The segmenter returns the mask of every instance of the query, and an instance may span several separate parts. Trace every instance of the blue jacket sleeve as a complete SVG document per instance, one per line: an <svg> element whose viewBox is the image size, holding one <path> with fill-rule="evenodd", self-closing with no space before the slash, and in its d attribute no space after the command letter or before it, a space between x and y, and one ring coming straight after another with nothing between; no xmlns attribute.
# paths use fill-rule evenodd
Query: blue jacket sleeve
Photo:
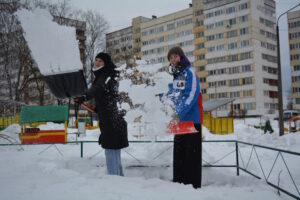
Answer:
<svg viewBox="0 0 300 200"><path fill-rule="evenodd" d="M189 112L192 107L197 101L197 100L199 93L200 87L199 82L195 73L188 69L187 72L187 78L184 91L182 92L182 96L178 103L178 104L176 107L176 113L180 116L178 117L182 118Z"/></svg>

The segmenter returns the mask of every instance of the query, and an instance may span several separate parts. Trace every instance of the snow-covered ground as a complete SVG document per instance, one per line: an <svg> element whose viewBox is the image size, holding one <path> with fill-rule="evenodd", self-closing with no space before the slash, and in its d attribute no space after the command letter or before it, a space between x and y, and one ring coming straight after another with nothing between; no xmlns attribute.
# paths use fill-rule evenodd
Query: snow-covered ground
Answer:
<svg viewBox="0 0 300 200"><path fill-rule="evenodd" d="M124 65L120 67L122 79L120 83L120 91L127 92L132 104L126 103L121 104L120 108L127 110L126 119L128 123L129 139L133 141L144 140L153 141L148 143L139 143L131 142L129 147L122 150L122 159L125 177L112 176L106 175L106 170L104 152L96 142L100 133L98 129L87 131L86 136L77 139L84 141L96 141L92 143L83 143L84 157L80 157L80 144L52 145L0 146L0 200L20 200L97 199L127 200L140 199L147 200L162 199L166 200L199 199L207 200L228 199L232 200L273 199L292 199L284 194L279 196L276 190L266 184L265 180L259 180L241 171L240 176L236 176L236 168L203 168L203 188L195 190L191 185L184 185L172 182L172 136L164 134L164 128L171 118L172 114L172 105L163 105L159 100L157 93L166 92L168 88L167 84L172 81L172 76L160 69L164 66L159 64L151 65L144 61L138 61L136 68L128 68ZM51 16L46 11L36 10L32 13L24 10L17 13L25 32L25 36L35 60L44 75L66 72L80 69L79 54L75 37L75 30L71 28L61 27L51 21ZM288 155L285 153L279 154L278 162L272 170L272 165L278 153L273 151L257 148L253 150L251 146L239 144L239 162L241 166L262 177L261 167L269 181L277 185L280 176L279 185L294 194L300 196L293 184L285 167L283 159L287 164L297 186L300 187L300 157ZM260 119L234 120L235 128L234 134L228 135L212 135L207 129L203 127L204 140L237 140L284 149L300 153L300 132L279 137L277 121L271 121L274 130L274 134L263 134L262 130L252 127L260 123ZM203 142L203 164L236 165L235 143ZM17 141L20 130L19 125L12 125L0 133L0 144ZM54 38L50 43L63 48L45 48L43 36ZM76 141L75 129L68 128L68 141ZM64 126L51 123L39 127L43 129L51 129ZM155 140L170 141L156 144Z"/></svg>
<svg viewBox="0 0 300 200"><path fill-rule="evenodd" d="M220 199L293 199L283 194L278 195L276 190L266 184L264 180L260 180L240 171L240 176L236 176L236 168L203 168L203 188L196 190L190 185L184 185L172 182L172 142L164 143L149 142L151 143L130 143L130 146L122 151L122 158L125 177L110 176L106 174L106 170L104 153L97 143L84 143L84 156L80 159L80 145L72 144L51 146L47 145L13 146L0 146L0 189L1 199L21 199L25 200L46 199L122 199L126 200L139 199L207 199L211 200ZM260 130L253 127L259 123L259 119L247 119L245 120L235 120L235 133L230 135L212 135L203 127L205 140L228 140L235 139L268 146L300 152L300 133L287 134L281 137L278 136L277 121L271 121L275 132L271 134L265 134ZM235 165L235 143L209 143L203 142L203 164L213 163L229 153L230 155L216 164ZM296 194L297 192L293 185L280 157L268 180L277 185L278 177L281 170L280 181L280 186ZM276 157L277 153L272 151L256 148L257 153L267 176ZM300 157L283 154L297 185L300 186ZM249 146L240 145L241 155L240 166L247 165L251 150ZM247 168L252 172L263 177L256 157L253 153ZM18 140L19 125L12 125L0 133L8 135ZM77 140L96 141L100 133L98 129L87 131L86 137L81 137ZM143 136L137 138L130 132L130 140L152 140L156 138ZM172 141L172 136L160 136L155 139L160 140ZM75 141L75 134L69 134L68 141ZM76 130L69 128L68 133L76 132ZM1 144L6 143L6 140L0 139ZM48 124L50 129L54 124Z"/></svg>

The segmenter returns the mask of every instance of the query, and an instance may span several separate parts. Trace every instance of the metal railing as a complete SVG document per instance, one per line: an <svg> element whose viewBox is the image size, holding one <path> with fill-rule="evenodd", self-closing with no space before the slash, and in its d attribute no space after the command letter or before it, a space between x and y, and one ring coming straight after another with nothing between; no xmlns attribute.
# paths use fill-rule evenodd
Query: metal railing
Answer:
<svg viewBox="0 0 300 200"><path fill-rule="evenodd" d="M231 150L219 158L215 159L215 161L211 163L207 161L203 158L203 167L221 167L219 168L227 167L236 168L236 173L238 177L240 174L240 170L258 179L264 178L267 184L274 188L278 190L278 194L280 195L280 191L284 193L295 199L300 200L300 195L299 188L296 181L292 174L284 155L285 154L292 156L297 156L300 160L300 153L281 149L277 148L271 147L235 140L207 140L202 143L232 143L233 150ZM290 190L284 189L283 186L280 186L280 174L282 170L280 171L277 184L273 182L273 184L269 179L274 172L274 168L278 163L279 157L281 158L284 164L283 166L287 171L288 175L290 178L296 194L292 192L290 186L289 188ZM256 149L262 149L271 151L276 152L276 156L269 171L262 165L261 158L258 153ZM80 157L84 157L84 144L98 143L96 141L72 141L65 144L76 144L80 145ZM255 155L259 168L263 176L260 175L250 170L249 167L250 162ZM230 155L234 155L235 159L234 163L228 164L217 164L221 161L230 156ZM173 141L130 141L130 143L173 143ZM251 151L248 160L245 159L245 155L242 155L241 149L245 149L251 147ZM155 159L159 157L172 148L168 147L156 156L153 158ZM126 151L125 152L140 163L142 162L130 153ZM16 145L20 146L20 144L14 144L0 144L0 146L11 146ZM63 157L63 155L55 145L57 150ZM102 151L102 150L92 156L93 157ZM49 146L45 150L46 150L51 146ZM41 145L40 143L36 145ZM40 152L41 154L44 150Z"/></svg>

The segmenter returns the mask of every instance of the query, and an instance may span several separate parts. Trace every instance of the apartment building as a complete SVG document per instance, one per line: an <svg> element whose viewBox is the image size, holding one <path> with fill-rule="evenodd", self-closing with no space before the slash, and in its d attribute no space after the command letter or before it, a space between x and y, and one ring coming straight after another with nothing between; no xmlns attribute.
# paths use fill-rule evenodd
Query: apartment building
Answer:
<svg viewBox="0 0 300 200"><path fill-rule="evenodd" d="M202 89L204 94L208 99L227 98L235 98L233 108L236 114L242 110L247 110L247 115L262 115L269 112L274 112L278 106L277 91L277 48L275 24L275 1L271 0L203 0L203 4L205 47L205 56L199 56L196 61L206 59L206 65L195 66L195 68L206 73L207 77L203 80ZM218 111L218 115L224 116L229 114L230 106L225 106Z"/></svg>
<svg viewBox="0 0 300 200"><path fill-rule="evenodd" d="M193 29L193 8L191 4L190 7L186 9L164 16L157 18L153 16L152 20L141 23L141 51L142 59L150 61L152 63L163 63L166 67L169 63L167 58L167 54L170 49L176 46L180 46L184 51L186 55L189 59L192 64L194 60L193 52L194 50L193 38L194 40Z"/></svg>
<svg viewBox="0 0 300 200"><path fill-rule="evenodd" d="M204 100L224 98L235 98L233 108L237 114L246 110L248 115L262 115L268 113L274 113L278 109L277 64L277 47L275 23L276 21L274 0L193 0L189 8L160 17L152 16L152 19L139 17L134 19L132 28L134 51L136 56L153 63L162 63L166 66L168 65L167 54L168 50L175 46L181 46L192 63L201 83L201 89ZM218 110L218 116L227 116L232 108L228 105L223 107Z"/></svg>
<svg viewBox="0 0 300 200"><path fill-rule="evenodd" d="M133 53L133 28L134 27L130 26L129 27L109 33L106 34L106 51L111 55L114 62L117 63L121 62L124 60L128 59Z"/></svg>
<svg viewBox="0 0 300 200"><path fill-rule="evenodd" d="M291 72L292 86L292 90L293 108L296 109L300 109L300 10L296 11L290 12L288 14L288 23L290 51Z"/></svg>

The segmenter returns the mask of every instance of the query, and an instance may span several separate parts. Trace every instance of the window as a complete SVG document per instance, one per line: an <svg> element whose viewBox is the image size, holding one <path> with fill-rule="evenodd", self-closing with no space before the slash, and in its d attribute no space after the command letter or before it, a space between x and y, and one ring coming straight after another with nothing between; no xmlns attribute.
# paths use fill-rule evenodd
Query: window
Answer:
<svg viewBox="0 0 300 200"><path fill-rule="evenodd" d="M148 44L155 44L155 39L150 39L152 40L149 40Z"/></svg>
<svg viewBox="0 0 300 200"><path fill-rule="evenodd" d="M229 43L228 46L228 50L232 50L237 48L237 42L232 42L234 43Z"/></svg>
<svg viewBox="0 0 300 200"><path fill-rule="evenodd" d="M167 25L167 30L170 30L175 29L175 23L172 23Z"/></svg>
<svg viewBox="0 0 300 200"><path fill-rule="evenodd" d="M300 98L296 98L296 104L300 104Z"/></svg>
<svg viewBox="0 0 300 200"><path fill-rule="evenodd" d="M161 48L157 48L157 53L159 54L164 52L164 47L159 47Z"/></svg>
<svg viewBox="0 0 300 200"><path fill-rule="evenodd" d="M200 66L195 69L198 69L198 71L204 71L205 70L205 66Z"/></svg>
<svg viewBox="0 0 300 200"><path fill-rule="evenodd" d="M221 39L224 38L224 33L219 33L215 35L216 40L217 39Z"/></svg>
<svg viewBox="0 0 300 200"><path fill-rule="evenodd" d="M206 25L206 28L207 30L212 29L216 26L215 25L214 23L212 24L210 24Z"/></svg>
<svg viewBox="0 0 300 200"><path fill-rule="evenodd" d="M244 35L249 34L249 28L247 27L248 28L244 28L240 29L240 35Z"/></svg>
<svg viewBox="0 0 300 200"><path fill-rule="evenodd" d="M150 28L149 34L154 34L155 32L155 28L151 29Z"/></svg>
<svg viewBox="0 0 300 200"><path fill-rule="evenodd" d="M230 98L236 98L240 97L240 92L238 91L234 92L230 92Z"/></svg>
<svg viewBox="0 0 300 200"><path fill-rule="evenodd" d="M229 74L232 74L239 73L239 68L240 67L237 66L229 68Z"/></svg>
<svg viewBox="0 0 300 200"><path fill-rule="evenodd" d="M218 21L220 22L216 22L215 25L216 29L218 27L223 27L224 25L223 21Z"/></svg>
<svg viewBox="0 0 300 200"><path fill-rule="evenodd" d="M143 31L142 34L142 36L144 36L148 35L148 31Z"/></svg>
<svg viewBox="0 0 300 200"><path fill-rule="evenodd" d="M228 58L228 62L238 61L238 55L236 54L234 55L229 55Z"/></svg>
<svg viewBox="0 0 300 200"><path fill-rule="evenodd" d="M196 38L203 37L204 36L204 32L197 32L196 34Z"/></svg>
<svg viewBox="0 0 300 200"><path fill-rule="evenodd" d="M237 32L238 31L235 30L227 32L227 38L229 38L237 36Z"/></svg>
<svg viewBox="0 0 300 200"><path fill-rule="evenodd" d="M163 32L164 31L164 27L162 26L160 27L158 27L156 31L158 33Z"/></svg>
<svg viewBox="0 0 300 200"><path fill-rule="evenodd" d="M300 27L300 21L295 21L297 22L293 22L289 23L289 28L295 28Z"/></svg>
<svg viewBox="0 0 300 200"><path fill-rule="evenodd" d="M161 36L163 37L159 37L157 40L157 43L161 43L164 42L164 36Z"/></svg>
<svg viewBox="0 0 300 200"><path fill-rule="evenodd" d="M260 23L261 23L268 27L273 28L274 28L275 23L271 21L260 17L259 19Z"/></svg>
<svg viewBox="0 0 300 200"><path fill-rule="evenodd" d="M209 52L214 52L215 50L215 46L211 47L208 47L207 50Z"/></svg>
<svg viewBox="0 0 300 200"><path fill-rule="evenodd" d="M215 35L211 35L206 37L207 41L210 41L215 39Z"/></svg>
<svg viewBox="0 0 300 200"><path fill-rule="evenodd" d="M236 10L234 6L232 7L226 8L226 14L229 14L235 12L235 10Z"/></svg>
<svg viewBox="0 0 300 200"><path fill-rule="evenodd" d="M252 77L246 77L248 78L243 78L242 81L242 85L245 85L252 84Z"/></svg>
<svg viewBox="0 0 300 200"><path fill-rule="evenodd" d="M197 58L198 60L202 60L205 59L205 54L200 54L202 55L198 55Z"/></svg>
<svg viewBox="0 0 300 200"><path fill-rule="evenodd" d="M193 51L189 51L184 54L189 57L193 56Z"/></svg>
<svg viewBox="0 0 300 200"><path fill-rule="evenodd" d="M236 24L236 18L234 18L227 20L226 23L228 27L232 26L232 25Z"/></svg>
<svg viewBox="0 0 300 200"><path fill-rule="evenodd" d="M239 5L239 10L243 10L248 8L248 3L244 3Z"/></svg>
<svg viewBox="0 0 300 200"><path fill-rule="evenodd" d="M184 33L184 35L189 35L193 34L193 30L189 29L190 30L186 30Z"/></svg>
<svg viewBox="0 0 300 200"><path fill-rule="evenodd" d="M292 82L300 82L300 76L295 76L293 77L294 81Z"/></svg>
<svg viewBox="0 0 300 200"><path fill-rule="evenodd" d="M164 57L159 57L157 61L159 62L157 63L164 63Z"/></svg>
<svg viewBox="0 0 300 200"><path fill-rule="evenodd" d="M242 67L242 72L248 72L252 71L251 66L252 65L242 65L241 69Z"/></svg>
<svg viewBox="0 0 300 200"><path fill-rule="evenodd" d="M246 16L240 16L239 19L239 23L247 22L248 20L248 15L244 15Z"/></svg>
<svg viewBox="0 0 300 200"><path fill-rule="evenodd" d="M240 60L250 59L251 57L251 53L249 52L244 52L246 53L241 53L240 56Z"/></svg>
<svg viewBox="0 0 300 200"><path fill-rule="evenodd" d="M217 51L225 50L224 49L224 45L217 45L217 48L216 46Z"/></svg>
<svg viewBox="0 0 300 200"><path fill-rule="evenodd" d="M277 57L266 54L262 54L262 59L264 59L270 62L277 63Z"/></svg>
<svg viewBox="0 0 300 200"><path fill-rule="evenodd" d="M299 38L300 38L300 32L294 32L296 33L291 33L290 36L292 39Z"/></svg>
<svg viewBox="0 0 300 200"><path fill-rule="evenodd" d="M243 91L243 97L248 97L252 96L252 90L247 90Z"/></svg>
<svg viewBox="0 0 300 200"><path fill-rule="evenodd" d="M244 40L240 42L240 46L241 48L246 47L250 45L249 40Z"/></svg>
<svg viewBox="0 0 300 200"><path fill-rule="evenodd" d="M252 110L253 108L253 103L244 103L243 105L244 109L248 110Z"/></svg>
<svg viewBox="0 0 300 200"><path fill-rule="evenodd" d="M231 79L233 80L229 80L229 86L239 86L239 79Z"/></svg>
<svg viewBox="0 0 300 200"><path fill-rule="evenodd" d="M233 107L234 110L240 110L240 104L234 104Z"/></svg>
<svg viewBox="0 0 300 200"><path fill-rule="evenodd" d="M176 39L176 35L175 34L171 34L169 35L168 36L168 41L171 41Z"/></svg>
<svg viewBox="0 0 300 200"><path fill-rule="evenodd" d="M185 41L184 45L187 46L193 45L193 40L187 40L189 41Z"/></svg>
<svg viewBox="0 0 300 200"><path fill-rule="evenodd" d="M300 43L295 43L297 44L293 44L289 45L291 46L291 49L300 49Z"/></svg>
<svg viewBox="0 0 300 200"><path fill-rule="evenodd" d="M300 54L294 54L296 55L291 55L291 60L300 60Z"/></svg>
<svg viewBox="0 0 300 200"><path fill-rule="evenodd" d="M201 49L204 48L204 43L200 43L196 45L197 49Z"/></svg>
<svg viewBox="0 0 300 200"><path fill-rule="evenodd" d="M225 62L225 56L221 57L219 57L208 59L207 60L207 64L211 64L216 63Z"/></svg>
<svg viewBox="0 0 300 200"><path fill-rule="evenodd" d="M195 12L195 16L199 16L203 14L203 10L199 10Z"/></svg>
<svg viewBox="0 0 300 200"><path fill-rule="evenodd" d="M223 10L221 9L216 11L215 12L215 16L219 16L219 15L223 14Z"/></svg>
<svg viewBox="0 0 300 200"><path fill-rule="evenodd" d="M209 18L214 16L214 12L211 12L206 14L206 18Z"/></svg>
<svg viewBox="0 0 300 200"><path fill-rule="evenodd" d="M297 65L293 66L294 70L295 71L300 71L300 65Z"/></svg>
<svg viewBox="0 0 300 200"><path fill-rule="evenodd" d="M195 26L198 27L203 25L203 20L196 20Z"/></svg>

